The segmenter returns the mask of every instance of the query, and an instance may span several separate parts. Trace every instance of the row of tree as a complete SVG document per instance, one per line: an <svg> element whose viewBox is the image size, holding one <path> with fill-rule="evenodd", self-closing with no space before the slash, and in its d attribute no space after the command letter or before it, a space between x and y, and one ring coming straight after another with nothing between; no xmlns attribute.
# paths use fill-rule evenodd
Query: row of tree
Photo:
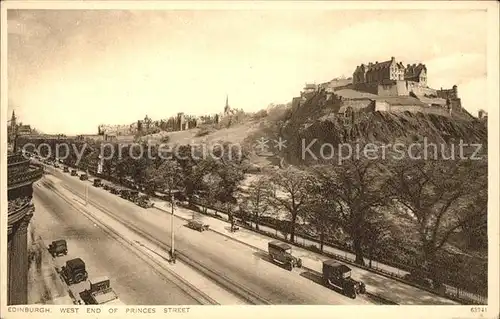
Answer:
<svg viewBox="0 0 500 319"><path fill-rule="evenodd" d="M179 147L177 154L170 159L161 159L156 148L151 148L151 158L144 156L138 158L138 150L122 148L122 157L104 161L103 175L109 179L130 180L149 192L160 191L170 195L174 192L182 194L189 203L207 202L211 207L219 205L229 214L250 215L257 228L262 217L285 215L286 230L292 243L296 240L297 227L305 225L316 232L322 249L324 244L338 238L349 238L357 263L364 264L364 258L389 256L393 251L407 251L405 263L410 264L427 276L439 276L443 271L437 271L437 260L446 245L450 245L458 232L467 238L470 247L484 249L487 245L487 162L467 160L455 161L430 161L406 160L387 162L378 160L358 159L347 160L341 165L321 165L304 168L293 167L267 172L252 182L246 190L241 191L241 183L244 179L247 166L245 161L247 153L237 158L225 156L230 145L225 143L222 149L213 153L216 157L196 156L200 154L189 145ZM82 157L78 158L74 151L64 155L67 164L73 165L80 159L80 167L96 167L99 159L100 144L87 145ZM49 143L55 148L57 141L41 141L37 143Z"/></svg>

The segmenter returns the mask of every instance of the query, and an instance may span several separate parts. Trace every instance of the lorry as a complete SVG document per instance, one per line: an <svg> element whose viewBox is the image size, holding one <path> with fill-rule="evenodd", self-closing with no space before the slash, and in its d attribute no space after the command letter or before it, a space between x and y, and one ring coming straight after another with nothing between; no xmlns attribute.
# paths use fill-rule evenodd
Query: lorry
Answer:
<svg viewBox="0 0 500 319"><path fill-rule="evenodd" d="M77 284L88 279L88 274L86 270L85 264L81 258L73 258L75 259L67 260L65 266L61 267L60 273L62 277L68 286L70 285Z"/></svg>
<svg viewBox="0 0 500 319"><path fill-rule="evenodd" d="M111 286L110 284L110 280L106 275L101 277L94 278L88 281L89 288L84 290L79 293L79 303L87 305L123 305L118 296Z"/></svg>
<svg viewBox="0 0 500 319"><path fill-rule="evenodd" d="M292 247L288 244L277 241L272 241L268 243L268 252L272 260L277 263L286 267L286 269L291 271L294 267L301 268L302 266L302 261L300 257L293 256L292 251Z"/></svg>
<svg viewBox="0 0 500 319"><path fill-rule="evenodd" d="M322 275L323 283L326 287L332 288L336 288L341 290L343 294L353 299L355 299L358 294L362 294L366 293L366 288L364 283L359 281L354 280L351 276L351 268L335 260L331 259L323 261L322 271Z"/></svg>
<svg viewBox="0 0 500 319"><path fill-rule="evenodd" d="M49 253L53 256L51 257L57 257L61 255L67 255L68 251L67 248L67 244L66 240L55 240L57 241L52 241L48 248Z"/></svg>

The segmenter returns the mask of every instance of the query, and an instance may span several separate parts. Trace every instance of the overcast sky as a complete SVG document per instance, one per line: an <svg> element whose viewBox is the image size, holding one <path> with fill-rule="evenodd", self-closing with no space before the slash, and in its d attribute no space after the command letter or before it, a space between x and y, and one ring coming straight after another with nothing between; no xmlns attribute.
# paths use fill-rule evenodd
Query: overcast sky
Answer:
<svg viewBox="0 0 500 319"><path fill-rule="evenodd" d="M230 106L250 111L266 108L269 103L286 103L299 93L305 82L324 82L341 75L351 76L356 64L388 60L392 56L405 64L422 62L427 65L429 86L448 88L456 84L465 107L475 116L479 108L486 108L486 11L480 11L276 11L174 11L8 10L8 54L9 118L13 108L24 123L29 124L47 133L96 133L98 124L129 124L147 115L155 119L166 118L181 111L189 114L200 115L222 111L228 93Z"/></svg>

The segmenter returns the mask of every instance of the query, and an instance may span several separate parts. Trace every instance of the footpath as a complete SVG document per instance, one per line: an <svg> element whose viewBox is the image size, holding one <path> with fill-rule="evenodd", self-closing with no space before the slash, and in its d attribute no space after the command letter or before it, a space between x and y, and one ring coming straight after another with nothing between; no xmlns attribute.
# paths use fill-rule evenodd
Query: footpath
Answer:
<svg viewBox="0 0 500 319"><path fill-rule="evenodd" d="M453 305L458 303L421 289L408 285L396 280L350 265L353 270L353 278L363 281L366 285L368 292L397 304L404 305L430 305L434 304L445 305ZM228 222L193 211L183 207L176 206L174 210L174 215L182 219L189 220L196 216L202 219L204 223L210 225L210 230L255 249L267 252L267 243L274 239L242 228L235 232L230 232L230 225ZM322 269L322 262L330 258L292 245L294 254L302 259L304 267L308 268L314 271L321 273ZM152 199L155 208L167 213L171 213L171 206L169 202L162 201L158 199Z"/></svg>
<svg viewBox="0 0 500 319"><path fill-rule="evenodd" d="M51 256L47 250L46 245L41 237L31 233L34 227L30 224L30 235L34 235L28 237L29 254L30 258L28 276L28 304L74 305L74 303L66 290L57 273Z"/></svg>

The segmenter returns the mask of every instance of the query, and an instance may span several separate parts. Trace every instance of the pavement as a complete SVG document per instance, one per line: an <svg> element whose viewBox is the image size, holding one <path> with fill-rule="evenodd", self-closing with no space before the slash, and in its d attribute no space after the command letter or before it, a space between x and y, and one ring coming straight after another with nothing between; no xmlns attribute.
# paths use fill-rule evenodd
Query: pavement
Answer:
<svg viewBox="0 0 500 319"><path fill-rule="evenodd" d="M459 304L453 301L395 280L391 280L386 277L373 273L363 269L350 266L354 270L352 275L354 279L362 280L366 284L368 292L385 299L401 305L417 304ZM198 213L182 207L175 207L174 215L187 220L191 219L195 216L210 226L211 230L226 237L267 253L267 248L268 242L275 239L241 228L235 232L230 232L230 223ZM322 269L322 261L329 259L328 257L306 250L296 246L292 246L295 255L302 259L304 267L308 268L316 272L321 273ZM156 208L167 213L171 213L171 206L169 202L153 199Z"/></svg>
<svg viewBox="0 0 500 319"><path fill-rule="evenodd" d="M306 270L296 269L289 271L271 262L266 254L257 249L230 239L214 232L200 232L187 228L184 220L174 217L175 249L191 260L195 261L205 269L209 270L216 278L235 284L257 295L267 303L275 305L285 304L294 305L360 305L379 304L381 300L374 300L367 296L362 296L352 299L325 287L319 283L320 279L317 273ZM104 207L105 214L109 217L121 220L121 223L138 229L168 246L171 244L171 216L162 211L155 209L144 209L101 188L93 187L91 182L84 182L59 171L54 171L54 176L61 181L61 186L69 190L82 200L84 196L86 187L92 205ZM102 220L107 217L103 215Z"/></svg>
<svg viewBox="0 0 500 319"><path fill-rule="evenodd" d="M73 305L73 302L61 280L56 272L52 257L47 251L45 243L31 223L29 229L28 244L30 257L30 261L28 273L28 304L44 304L67 305Z"/></svg>
<svg viewBox="0 0 500 319"><path fill-rule="evenodd" d="M63 266L67 260L78 257L84 260L90 279L101 276L108 276L114 289L124 304L155 305L194 305L199 304L196 300L178 286L157 271L145 260L136 254L125 244L119 241L86 217L77 209L64 200L44 184L51 176L46 176L34 184L34 201L36 209L32 222L37 231L37 235L42 237L46 245L56 239L66 239L68 246L68 255L54 258L52 269ZM77 198L72 196L73 204L80 205ZM60 303L56 299L53 303Z"/></svg>
<svg viewBox="0 0 500 319"><path fill-rule="evenodd" d="M176 237L176 248L201 263L243 285L267 299L272 304L372 304L377 302L360 298L353 300L332 291L318 284L322 263L328 257L293 246L294 253L303 259L305 269L289 272L268 261L267 244L272 238L241 228L238 232L231 233L227 222L180 207L175 207L175 217L185 220L175 227ZM170 241L170 203L154 199L155 209L143 209L132 203L102 189L91 186L91 182L82 182L57 169L52 173L63 181L61 182L83 197L86 185L91 199L108 208L111 214L117 214L127 222L136 226L158 239L164 239L168 245ZM366 285L369 293L394 303L405 305L456 304L458 303L395 280L351 265L353 278L363 281ZM195 215L210 225L211 232L200 233L182 226L187 218L191 219Z"/></svg>

